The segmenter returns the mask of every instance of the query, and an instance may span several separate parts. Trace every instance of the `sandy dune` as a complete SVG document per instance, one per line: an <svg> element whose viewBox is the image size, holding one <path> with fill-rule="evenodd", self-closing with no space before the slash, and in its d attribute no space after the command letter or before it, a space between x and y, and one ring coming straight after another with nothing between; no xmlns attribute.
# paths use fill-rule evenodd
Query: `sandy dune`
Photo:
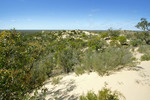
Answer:
<svg viewBox="0 0 150 100"><path fill-rule="evenodd" d="M100 76L95 72L89 73L91 74L86 73L82 75L78 76L74 73L71 73L66 75L62 75L60 76L64 78L60 81L60 83L54 86L55 85L51 85L51 80L47 80L47 83L43 86L46 88L48 88L48 90L46 98L48 100L54 100L54 98L57 100L74 100L78 99L78 97L84 93L84 94L91 90L97 93L104 85L106 83L108 84L107 87L112 89L113 90L117 90L119 91L125 96L126 100L150 100L150 61L143 61L135 67L130 69L122 69L122 70L118 72L114 72L114 73L108 76ZM138 53L136 48L134 53L133 54L137 59L139 62L142 55L143 54Z"/></svg>
<svg viewBox="0 0 150 100"><path fill-rule="evenodd" d="M60 83L54 86L50 84L50 80L47 81L49 81L44 87L48 88L48 90L46 98L47 99L53 100L56 96L58 100L69 100L78 99L78 96L90 90L94 91L96 93L103 87L106 82L108 84L107 87L112 89L113 90L117 90L121 92L126 98L128 100L150 100L150 61L144 61L140 63L142 64L137 65L139 66L133 69L135 70L131 70L125 69L119 72L116 72L111 75L107 76L102 76L104 77L99 76L96 72L93 72L89 74L86 73L82 75L78 76L75 75L75 73L71 73L68 75L62 75L63 78Z"/></svg>

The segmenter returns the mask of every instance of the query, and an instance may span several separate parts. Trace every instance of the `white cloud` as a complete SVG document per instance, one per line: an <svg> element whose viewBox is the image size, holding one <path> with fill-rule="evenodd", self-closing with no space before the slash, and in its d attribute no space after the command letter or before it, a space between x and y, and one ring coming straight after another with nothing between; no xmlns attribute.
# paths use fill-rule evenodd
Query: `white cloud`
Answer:
<svg viewBox="0 0 150 100"><path fill-rule="evenodd" d="M91 16L90 17L94 15L90 14L87 16Z"/></svg>
<svg viewBox="0 0 150 100"><path fill-rule="evenodd" d="M96 12L100 11L100 9L91 9L91 12Z"/></svg>

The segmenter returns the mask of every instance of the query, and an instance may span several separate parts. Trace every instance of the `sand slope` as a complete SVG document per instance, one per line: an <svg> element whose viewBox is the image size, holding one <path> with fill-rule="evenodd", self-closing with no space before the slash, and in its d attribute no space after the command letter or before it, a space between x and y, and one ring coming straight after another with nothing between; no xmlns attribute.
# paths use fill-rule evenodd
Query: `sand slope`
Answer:
<svg viewBox="0 0 150 100"><path fill-rule="evenodd" d="M82 75L78 76L74 73L71 73L66 75L62 75L60 76L64 78L60 81L60 83L54 86L55 85L51 85L51 79L47 80L47 83L43 86L48 89L47 95L46 98L48 100L54 100L54 98L57 98L57 100L74 100L78 99L78 97L84 93L84 94L91 90L97 93L104 85L106 83L108 84L107 87L112 89L113 90L117 90L121 92L126 98L126 100L150 100L150 61L143 61L135 67L131 69L122 69L122 70L118 72L114 72L114 73L108 76L100 76L95 72L89 73L91 74L86 73ZM143 54L138 53L136 48L134 53L133 54L137 59L139 62L142 55Z"/></svg>
<svg viewBox="0 0 150 100"><path fill-rule="evenodd" d="M69 100L78 99L78 96L90 90L94 91L96 93L103 87L106 82L108 84L107 87L112 89L113 90L117 90L121 92L126 98L128 100L150 100L150 61L144 61L133 70L123 69L122 71L113 73L112 75L100 77L96 72L93 72L89 74L85 73L85 74L78 76L74 74L76 73L71 73L68 75L62 75L63 78L60 83L54 86L53 86L49 81L44 87L48 88L48 90L46 98L47 99L53 100L55 96L59 100Z"/></svg>

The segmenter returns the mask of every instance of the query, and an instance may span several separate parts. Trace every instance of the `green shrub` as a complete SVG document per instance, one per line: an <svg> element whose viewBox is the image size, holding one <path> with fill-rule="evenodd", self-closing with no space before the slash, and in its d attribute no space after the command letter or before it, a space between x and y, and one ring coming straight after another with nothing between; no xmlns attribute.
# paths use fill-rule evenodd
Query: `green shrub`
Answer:
<svg viewBox="0 0 150 100"><path fill-rule="evenodd" d="M126 37L122 36L119 36L118 39L120 43L121 44L125 44L127 40Z"/></svg>
<svg viewBox="0 0 150 100"><path fill-rule="evenodd" d="M106 41L100 39L102 38L95 36L94 36L92 37L88 40L88 47L90 47L94 50L99 51L97 50L102 49L106 46L107 46L107 45Z"/></svg>
<svg viewBox="0 0 150 100"><path fill-rule="evenodd" d="M76 68L75 66L75 71L76 75L80 75L84 73L85 72L83 67L79 66L77 66Z"/></svg>
<svg viewBox="0 0 150 100"><path fill-rule="evenodd" d="M113 37L117 37L121 34L120 33L119 31L115 31L115 30L110 29L108 30L109 36Z"/></svg>
<svg viewBox="0 0 150 100"><path fill-rule="evenodd" d="M91 91L90 91L85 95L87 96L83 95L79 97L81 98L78 99L83 100L122 100L120 99L125 100L125 98L120 92L116 91L110 91L112 90L105 87L103 89L99 91L97 95L93 92Z"/></svg>
<svg viewBox="0 0 150 100"><path fill-rule="evenodd" d="M109 72L110 71L117 69L119 66L123 66L133 63L132 56L131 52L129 52L129 49L123 48L116 48L110 47L106 49L102 52L96 52L90 51L86 52L82 62L86 70L87 69L89 71L95 70L96 71L101 75L103 75Z"/></svg>
<svg viewBox="0 0 150 100"><path fill-rule="evenodd" d="M130 41L130 45L131 45L135 47L139 46L137 45L142 45L144 43L139 39L134 39Z"/></svg>
<svg viewBox="0 0 150 100"><path fill-rule="evenodd" d="M74 71L74 67L72 67L80 63L80 56L79 56L81 52L77 50L73 49L69 47L62 50L62 51L57 53L57 58L56 56L57 61L57 65L61 68L63 72L68 73L72 71Z"/></svg>
<svg viewBox="0 0 150 100"><path fill-rule="evenodd" d="M80 100L98 100L97 96L94 92L90 91L89 91L86 96L82 95L81 97L80 95Z"/></svg>
<svg viewBox="0 0 150 100"><path fill-rule="evenodd" d="M144 31L142 32L138 32L134 34L135 38L135 39L139 39L147 44L150 44L150 32Z"/></svg>
<svg viewBox="0 0 150 100"><path fill-rule="evenodd" d="M145 55L141 56L141 60L144 61L149 61L150 59L150 53L148 54L143 54Z"/></svg>
<svg viewBox="0 0 150 100"><path fill-rule="evenodd" d="M41 86L45 80L46 78L45 74L43 74L43 70L34 70L35 67L34 66L35 62L39 60L44 49L38 42L24 41L23 37L20 34L22 33L18 33L14 30L10 31L4 31L0 33L0 75L0 95L1 99L9 99L7 100L14 99L22 99L26 93L30 93L34 89ZM33 73L37 72L36 73L36 74Z"/></svg>
<svg viewBox="0 0 150 100"><path fill-rule="evenodd" d="M104 38L109 37L108 33L101 33L101 37Z"/></svg>
<svg viewBox="0 0 150 100"><path fill-rule="evenodd" d="M112 37L111 40L113 41L117 41L118 39L118 37Z"/></svg>
<svg viewBox="0 0 150 100"><path fill-rule="evenodd" d="M114 40L110 41L110 46L117 47L121 47L121 46L118 41Z"/></svg>
<svg viewBox="0 0 150 100"><path fill-rule="evenodd" d="M125 35L127 39L135 39L134 33L130 32L127 33L123 35Z"/></svg>
<svg viewBox="0 0 150 100"><path fill-rule="evenodd" d="M140 45L138 49L139 52L142 53L146 53L150 52L150 45Z"/></svg>
<svg viewBox="0 0 150 100"><path fill-rule="evenodd" d="M55 77L53 78L52 79L51 84L54 85L61 83L60 82L60 80L64 79L61 77Z"/></svg>
<svg viewBox="0 0 150 100"><path fill-rule="evenodd" d="M83 33L81 34L82 38L87 39L89 37L85 34Z"/></svg>

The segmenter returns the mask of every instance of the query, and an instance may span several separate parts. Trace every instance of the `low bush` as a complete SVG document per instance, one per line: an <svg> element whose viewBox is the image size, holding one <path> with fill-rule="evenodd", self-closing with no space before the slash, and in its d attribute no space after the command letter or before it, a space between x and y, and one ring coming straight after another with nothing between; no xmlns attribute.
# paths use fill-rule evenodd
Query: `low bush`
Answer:
<svg viewBox="0 0 150 100"><path fill-rule="evenodd" d="M104 38L109 37L108 33L100 33L101 37Z"/></svg>
<svg viewBox="0 0 150 100"><path fill-rule="evenodd" d="M142 31L144 32L140 32L134 33L134 37L131 39L137 39L142 40L140 41L147 43L145 44L150 44L150 33L146 31Z"/></svg>
<svg viewBox="0 0 150 100"><path fill-rule="evenodd" d="M62 70L62 72L67 73L72 72L70 71L74 71L74 67L72 67L80 63L80 56L79 56L81 52L77 50L73 49L69 47L66 48L56 54L57 64Z"/></svg>
<svg viewBox="0 0 150 100"><path fill-rule="evenodd" d="M60 82L60 80L64 79L61 77L55 77L53 78L52 79L51 84L54 85L61 83Z"/></svg>
<svg viewBox="0 0 150 100"><path fill-rule="evenodd" d="M90 38L87 43L89 48L90 46L92 49L97 51L104 48L106 45L107 47L107 45L106 41L102 40L100 37L94 36Z"/></svg>
<svg viewBox="0 0 150 100"><path fill-rule="evenodd" d="M94 92L90 91L89 91L86 96L82 95L81 97L80 95L80 100L98 100L98 98L96 94Z"/></svg>
<svg viewBox="0 0 150 100"><path fill-rule="evenodd" d="M47 72L44 66L40 66L35 67L35 63L39 61L42 53L43 53L44 49L45 48L36 41L35 42L31 41L28 41L24 42L24 40L20 33L18 33L14 30L10 31L4 31L0 33L0 76L0 99L8 100L13 99L23 99L24 97L27 93L31 93L33 90L34 89L39 87L43 85L43 83L46 79L47 75L44 73Z"/></svg>
<svg viewBox="0 0 150 100"><path fill-rule="evenodd" d="M138 47L136 46L141 45L145 43L139 39L133 39L130 41L130 45L135 46L133 47Z"/></svg>
<svg viewBox="0 0 150 100"><path fill-rule="evenodd" d="M140 45L138 49L139 52L142 53L146 53L150 52L150 45Z"/></svg>
<svg viewBox="0 0 150 100"><path fill-rule="evenodd" d="M115 47L121 47L121 46L117 40L113 40L111 41L110 42L110 46Z"/></svg>
<svg viewBox="0 0 150 100"><path fill-rule="evenodd" d="M83 67L79 66L77 66L76 65L75 70L76 75L80 75L84 73L85 72Z"/></svg>
<svg viewBox="0 0 150 100"><path fill-rule="evenodd" d="M103 89L99 91L97 95L93 92L91 91L90 91L85 95L80 96L80 98L78 99L83 100L125 100L125 98L120 92L116 91L110 91L112 90L105 87Z"/></svg>
<svg viewBox="0 0 150 100"><path fill-rule="evenodd" d="M146 54L145 53L142 57L141 55L141 60L144 61L149 61L150 59L150 53Z"/></svg>
<svg viewBox="0 0 150 100"><path fill-rule="evenodd" d="M118 39L120 43L121 44L125 44L127 40L127 38L123 36L119 36Z"/></svg>
<svg viewBox="0 0 150 100"><path fill-rule="evenodd" d="M109 36L114 37L119 37L120 33L120 32L115 30L109 29L108 32Z"/></svg>
<svg viewBox="0 0 150 100"><path fill-rule="evenodd" d="M129 53L129 49L125 48L120 48L110 47L106 49L102 52L94 52L90 50L86 52L85 56L84 57L82 62L86 70L90 71L94 70L98 72L101 75L107 74L110 71L117 69L119 67L121 67L132 64L133 62L132 55L130 51Z"/></svg>

